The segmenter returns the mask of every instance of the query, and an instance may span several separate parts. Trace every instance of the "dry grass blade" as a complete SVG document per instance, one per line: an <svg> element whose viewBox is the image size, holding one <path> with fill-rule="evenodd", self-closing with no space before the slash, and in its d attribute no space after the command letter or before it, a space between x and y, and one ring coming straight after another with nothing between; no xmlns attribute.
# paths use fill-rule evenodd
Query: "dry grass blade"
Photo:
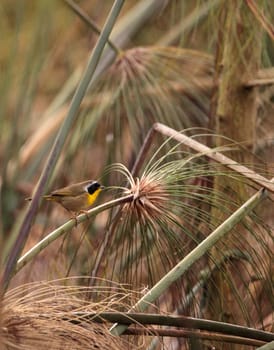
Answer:
<svg viewBox="0 0 274 350"><path fill-rule="evenodd" d="M217 333L201 331L191 330L165 329L153 327L146 327L145 334L148 335L153 335L164 337L189 338L200 339L212 341L218 341L224 343L233 343L238 345L242 344L244 345L257 346L264 345L265 342L258 340L254 340L242 338L241 337L225 335ZM133 334L137 335L140 334L144 334L144 329L136 327L129 327L123 334ZM145 350L155 349L154 343L151 348L150 347Z"/></svg>
<svg viewBox="0 0 274 350"><path fill-rule="evenodd" d="M270 191L270 192L274 193L274 185L273 183L274 179L270 180L267 179L262 176L254 171L246 167L227 157L219 152L213 151L208 147L168 127L159 123L154 124L154 129L162 133L167 136L171 137L183 143L198 152L202 152L207 157L229 168L254 182L262 187L264 187Z"/></svg>

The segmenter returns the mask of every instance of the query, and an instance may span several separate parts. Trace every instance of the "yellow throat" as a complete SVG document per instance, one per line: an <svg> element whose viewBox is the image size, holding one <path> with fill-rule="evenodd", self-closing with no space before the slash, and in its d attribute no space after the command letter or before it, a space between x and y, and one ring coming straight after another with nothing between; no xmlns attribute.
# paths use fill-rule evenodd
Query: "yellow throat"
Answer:
<svg viewBox="0 0 274 350"><path fill-rule="evenodd" d="M89 192L87 198L88 206L90 206L94 203L98 196L101 191L101 190L99 187L93 194L89 194Z"/></svg>

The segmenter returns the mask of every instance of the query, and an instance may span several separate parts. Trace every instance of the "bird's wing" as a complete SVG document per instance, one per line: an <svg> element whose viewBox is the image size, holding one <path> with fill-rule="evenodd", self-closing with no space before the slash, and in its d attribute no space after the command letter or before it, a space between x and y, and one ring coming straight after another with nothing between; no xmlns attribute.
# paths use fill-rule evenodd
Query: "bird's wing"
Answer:
<svg viewBox="0 0 274 350"><path fill-rule="evenodd" d="M78 183L59 189L55 190L48 195L43 197L49 197L68 196L77 196L82 194L85 192L87 192L86 187L86 186L94 181L90 180L88 181L86 181Z"/></svg>
<svg viewBox="0 0 274 350"><path fill-rule="evenodd" d="M59 189L54 191L50 193L50 196L72 196L74 192L70 189L64 188L63 189Z"/></svg>
<svg viewBox="0 0 274 350"><path fill-rule="evenodd" d="M90 183L86 181L87 182L79 183L72 185L53 191L50 195L55 196L75 196L80 195L85 192L86 192L85 187L86 183Z"/></svg>

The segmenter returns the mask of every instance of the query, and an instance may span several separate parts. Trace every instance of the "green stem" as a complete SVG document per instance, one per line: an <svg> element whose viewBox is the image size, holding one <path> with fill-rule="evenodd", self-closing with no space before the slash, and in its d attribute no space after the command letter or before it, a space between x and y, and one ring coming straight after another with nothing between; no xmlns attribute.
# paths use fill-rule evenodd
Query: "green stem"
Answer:
<svg viewBox="0 0 274 350"><path fill-rule="evenodd" d="M269 342L269 343L262 346L256 349L259 350L273 350L274 348L274 341L273 341Z"/></svg>
<svg viewBox="0 0 274 350"><path fill-rule="evenodd" d="M172 283L181 278L184 273L198 260L205 254L222 238L254 208L262 199L266 197L267 192L265 189L261 189L237 210L196 247L153 287L132 307L130 311L137 311L142 312L168 289ZM111 327L111 333L115 335L120 335L127 329L128 325L116 324Z"/></svg>

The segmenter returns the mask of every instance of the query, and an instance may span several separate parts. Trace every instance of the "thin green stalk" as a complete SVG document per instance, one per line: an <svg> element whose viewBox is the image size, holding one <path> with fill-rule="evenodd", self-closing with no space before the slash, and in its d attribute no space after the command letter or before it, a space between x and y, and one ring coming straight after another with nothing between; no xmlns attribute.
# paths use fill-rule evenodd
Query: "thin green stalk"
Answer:
<svg viewBox="0 0 274 350"><path fill-rule="evenodd" d="M18 261L15 268L14 273L16 273L22 268L36 256L52 242L61 236L68 232L75 226L87 220L101 212L108 209L118 205L132 200L134 195L127 195L129 196L122 197L108 202L91 209L85 213L78 216L74 219L71 219L67 222L58 228L53 231L45 237L40 241L33 247L22 256Z"/></svg>
<svg viewBox="0 0 274 350"><path fill-rule="evenodd" d="M1 282L3 294L7 290L9 283L19 257L29 234L31 226L37 211L41 196L60 156L61 151L73 123L77 117L79 108L97 66L106 43L123 5L124 0L115 0L114 4L105 23L99 38L91 54L87 67L75 93L72 99L68 114L58 134L40 178L34 195L19 231L18 237L8 259Z"/></svg>
<svg viewBox="0 0 274 350"><path fill-rule="evenodd" d="M138 310L139 312L143 311L169 288L171 284L177 280L198 260L204 255L239 222L252 210L256 207L267 194L267 190L263 188L259 191L246 202L227 219L185 257L167 274L155 285L132 307L130 311ZM120 335L127 329L128 325L116 324L110 328L111 333L115 335Z"/></svg>

